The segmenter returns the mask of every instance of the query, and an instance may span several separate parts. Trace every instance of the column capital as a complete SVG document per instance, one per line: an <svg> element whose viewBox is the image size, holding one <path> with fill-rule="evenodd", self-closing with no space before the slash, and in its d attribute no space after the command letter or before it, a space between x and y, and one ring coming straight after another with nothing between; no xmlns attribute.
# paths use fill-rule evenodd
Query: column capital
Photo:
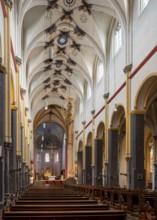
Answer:
<svg viewBox="0 0 157 220"><path fill-rule="evenodd" d="M4 142L4 148L10 150L12 146L12 143L6 142Z"/></svg>
<svg viewBox="0 0 157 220"><path fill-rule="evenodd" d="M85 125L86 123L86 121L82 121L82 125Z"/></svg>
<svg viewBox="0 0 157 220"><path fill-rule="evenodd" d="M26 113L30 110L29 109L28 107L25 107L25 111Z"/></svg>
<svg viewBox="0 0 157 220"><path fill-rule="evenodd" d="M118 128L114 128L110 127L109 129L108 127L108 131L117 131L118 133Z"/></svg>
<svg viewBox="0 0 157 220"><path fill-rule="evenodd" d="M95 114L95 110L92 110L91 113L93 116Z"/></svg>
<svg viewBox="0 0 157 220"><path fill-rule="evenodd" d="M21 160L22 158L22 156L20 155L16 155L17 160Z"/></svg>
<svg viewBox="0 0 157 220"><path fill-rule="evenodd" d="M6 68L6 67L1 64L2 60L2 58L0 58L0 72L4 73L5 75L7 73Z"/></svg>
<svg viewBox="0 0 157 220"><path fill-rule="evenodd" d="M103 98L106 99L110 98L109 97L109 92L107 92L103 94Z"/></svg>
<svg viewBox="0 0 157 220"><path fill-rule="evenodd" d="M19 65L21 65L22 61L21 62L21 57L20 59L17 55L15 58L16 59L16 63Z"/></svg>
<svg viewBox="0 0 157 220"><path fill-rule="evenodd" d="M33 121L30 119L28 119L28 123L31 123Z"/></svg>
<svg viewBox="0 0 157 220"><path fill-rule="evenodd" d="M129 72L131 72L132 66L132 64L128 64L130 65L125 66L123 70L125 74Z"/></svg>
<svg viewBox="0 0 157 220"><path fill-rule="evenodd" d="M26 89L22 88L21 89L22 96L23 95L27 94L26 93Z"/></svg>
<svg viewBox="0 0 157 220"><path fill-rule="evenodd" d="M13 104L12 106L11 104L11 110L13 110L17 111L18 109L18 107L17 106Z"/></svg>
<svg viewBox="0 0 157 220"><path fill-rule="evenodd" d="M11 0L4 0L5 3L8 7L9 5L10 11L12 9L13 5L13 1Z"/></svg>
<svg viewBox="0 0 157 220"><path fill-rule="evenodd" d="M126 155L125 157L126 161L130 161L131 159L131 155Z"/></svg>
<svg viewBox="0 0 157 220"><path fill-rule="evenodd" d="M130 112L131 115L135 114L133 115L138 114L136 115L140 114L138 115L142 114L141 115L143 114L143 116L146 112L146 110L134 110Z"/></svg>

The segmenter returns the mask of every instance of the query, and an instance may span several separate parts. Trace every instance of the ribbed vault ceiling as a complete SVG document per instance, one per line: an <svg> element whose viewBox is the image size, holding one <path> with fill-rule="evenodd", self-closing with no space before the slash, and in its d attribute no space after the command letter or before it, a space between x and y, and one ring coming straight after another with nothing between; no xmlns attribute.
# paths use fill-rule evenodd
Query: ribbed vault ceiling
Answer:
<svg viewBox="0 0 157 220"><path fill-rule="evenodd" d="M75 104L83 100L85 92L85 88L88 84L92 90L93 84L93 76L95 63L98 59L105 65L107 49L107 45L109 41L109 34L114 17L122 24L125 30L126 10L125 0L51 0L25 0L21 0L18 4L21 33L22 50L24 54L23 58L24 62L24 67L26 74L26 86L33 118L36 122L36 125L43 121L50 121L50 113L51 108L54 114L51 114L51 119L64 126L64 121L61 112L65 100L70 96ZM52 107L46 111L44 109L46 102Z"/></svg>

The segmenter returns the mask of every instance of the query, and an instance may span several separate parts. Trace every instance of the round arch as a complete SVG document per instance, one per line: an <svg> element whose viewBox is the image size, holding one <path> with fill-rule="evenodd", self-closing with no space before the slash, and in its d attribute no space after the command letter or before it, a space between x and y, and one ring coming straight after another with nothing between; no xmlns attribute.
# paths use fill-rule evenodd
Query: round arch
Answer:
<svg viewBox="0 0 157 220"><path fill-rule="evenodd" d="M144 170L146 170L146 187L150 188L151 189L155 189L157 184L156 179L156 175L157 175L155 171L156 167L155 168L157 159L155 155L156 155L157 149L155 142L155 138L157 137L157 113L156 115L157 109L157 86L156 88L157 80L157 74L155 71L154 73L150 73L144 80L140 86L135 98L134 107L137 112L140 112L144 114L144 144L144 150L143 148L144 154Z"/></svg>
<svg viewBox="0 0 157 220"><path fill-rule="evenodd" d="M83 144L82 140L80 140L78 146L78 152L82 152L83 150Z"/></svg>
<svg viewBox="0 0 157 220"><path fill-rule="evenodd" d="M97 129L97 131L96 135L97 133L96 137L99 139L104 139L104 134L105 126L103 122L100 122Z"/></svg>
<svg viewBox="0 0 157 220"><path fill-rule="evenodd" d="M136 95L135 98L134 105L134 109L137 110L146 110L146 105L148 108L147 104L151 102L154 96L155 98L157 90L155 87L156 82L157 84L157 74L155 71L154 73L150 73L145 79L141 85L140 85Z"/></svg>
<svg viewBox="0 0 157 220"><path fill-rule="evenodd" d="M87 136L86 146L87 145L88 146L92 146L92 132L89 132Z"/></svg>
<svg viewBox="0 0 157 220"><path fill-rule="evenodd" d="M121 121L124 121L125 117L125 110L123 106L121 105L117 105L117 111L114 111L112 114L110 126L112 128L119 128Z"/></svg>

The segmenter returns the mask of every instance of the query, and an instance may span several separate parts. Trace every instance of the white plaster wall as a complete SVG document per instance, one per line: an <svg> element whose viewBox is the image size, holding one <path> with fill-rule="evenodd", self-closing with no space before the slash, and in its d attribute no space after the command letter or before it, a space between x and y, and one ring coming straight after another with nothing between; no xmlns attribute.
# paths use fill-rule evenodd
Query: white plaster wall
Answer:
<svg viewBox="0 0 157 220"><path fill-rule="evenodd" d="M135 69L139 64L147 55L154 47L157 43L157 26L156 22L157 18L157 1L155 0L150 0L148 4L144 10L143 11L141 15L139 15L139 1L134 1L133 14L133 65Z"/></svg>

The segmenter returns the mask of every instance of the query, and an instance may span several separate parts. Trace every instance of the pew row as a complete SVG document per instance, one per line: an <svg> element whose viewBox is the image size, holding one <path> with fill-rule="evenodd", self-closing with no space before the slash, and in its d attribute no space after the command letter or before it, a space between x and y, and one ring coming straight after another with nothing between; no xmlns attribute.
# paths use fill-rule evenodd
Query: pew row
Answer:
<svg viewBox="0 0 157 220"><path fill-rule="evenodd" d="M71 211L5 211L4 214L4 218L2 219L12 220L12 219L31 220L53 220L89 220L125 220L125 219L126 216L124 211L120 210L88 210L84 211L78 210L79 211L73 210L69 210Z"/></svg>

